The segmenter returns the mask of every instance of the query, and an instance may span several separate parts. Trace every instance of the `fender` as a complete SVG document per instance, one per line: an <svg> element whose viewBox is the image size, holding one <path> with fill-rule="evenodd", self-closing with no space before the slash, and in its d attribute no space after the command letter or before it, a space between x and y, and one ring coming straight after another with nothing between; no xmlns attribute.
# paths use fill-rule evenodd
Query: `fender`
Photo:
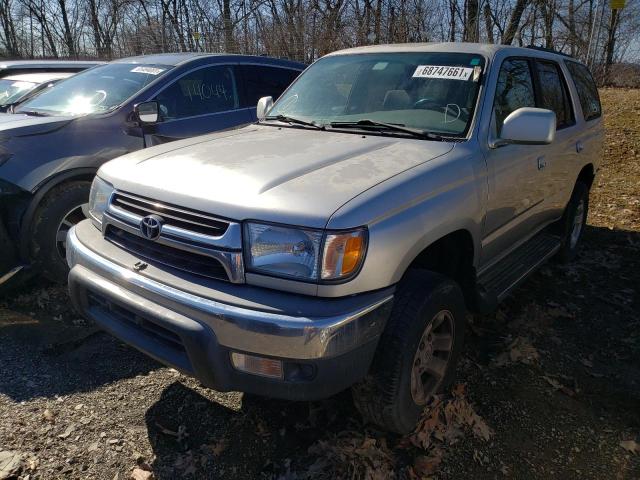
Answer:
<svg viewBox="0 0 640 480"><path fill-rule="evenodd" d="M29 259L29 244L28 237L35 212L44 197L54 188L61 184L71 180L91 180L97 174L97 168L89 167L85 167L65 171L55 175L36 187L35 192L24 213L20 224L19 241L19 257L23 260Z"/></svg>

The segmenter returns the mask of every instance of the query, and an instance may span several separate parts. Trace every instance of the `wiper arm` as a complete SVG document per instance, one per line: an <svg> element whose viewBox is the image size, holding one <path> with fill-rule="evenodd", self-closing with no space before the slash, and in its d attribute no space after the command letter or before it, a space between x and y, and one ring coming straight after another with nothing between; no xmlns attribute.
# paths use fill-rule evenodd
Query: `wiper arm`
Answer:
<svg viewBox="0 0 640 480"><path fill-rule="evenodd" d="M275 120L283 122L293 124L297 124L312 127L317 129L324 130L325 129L324 125L320 125L314 121L310 122L300 119L284 115L277 115L273 116L269 116L265 117L265 120Z"/></svg>
<svg viewBox="0 0 640 480"><path fill-rule="evenodd" d="M49 116L50 115L41 112L30 110L22 110L14 113L20 113L25 114L30 116L43 117Z"/></svg>
<svg viewBox="0 0 640 480"><path fill-rule="evenodd" d="M331 122L329 126L336 128L373 128L384 129L406 133L421 138L433 140L445 140L445 138L437 134L430 132L405 126L402 124L395 124L375 121L370 119L364 119L354 122Z"/></svg>

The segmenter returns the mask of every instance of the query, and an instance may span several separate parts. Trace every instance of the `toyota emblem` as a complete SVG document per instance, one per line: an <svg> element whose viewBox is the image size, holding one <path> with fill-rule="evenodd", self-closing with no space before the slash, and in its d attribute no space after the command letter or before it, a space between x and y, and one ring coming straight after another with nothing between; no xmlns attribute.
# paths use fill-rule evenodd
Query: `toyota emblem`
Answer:
<svg viewBox="0 0 640 480"><path fill-rule="evenodd" d="M142 236L148 239L153 241L157 240L160 236L162 228L164 221L161 216L155 215L148 215L141 220L140 225L140 229Z"/></svg>

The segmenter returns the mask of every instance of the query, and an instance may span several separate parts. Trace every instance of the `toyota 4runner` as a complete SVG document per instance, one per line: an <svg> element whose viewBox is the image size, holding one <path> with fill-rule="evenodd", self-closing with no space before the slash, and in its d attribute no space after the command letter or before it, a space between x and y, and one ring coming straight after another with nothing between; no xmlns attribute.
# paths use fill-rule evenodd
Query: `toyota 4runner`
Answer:
<svg viewBox="0 0 640 480"><path fill-rule="evenodd" d="M315 63L273 104L270 98L260 99L257 125L172 143L123 156L102 166L90 192L89 218L68 232L69 289L76 308L112 334L162 362L194 376L206 386L297 400L324 398L352 386L355 403L366 419L398 433L411 430L429 397L449 384L462 349L465 311L489 311L547 258L567 261L575 255L587 215L589 193L601 154L603 132L598 94L588 69L572 58L539 49L470 44L412 44L356 48L327 55Z"/></svg>

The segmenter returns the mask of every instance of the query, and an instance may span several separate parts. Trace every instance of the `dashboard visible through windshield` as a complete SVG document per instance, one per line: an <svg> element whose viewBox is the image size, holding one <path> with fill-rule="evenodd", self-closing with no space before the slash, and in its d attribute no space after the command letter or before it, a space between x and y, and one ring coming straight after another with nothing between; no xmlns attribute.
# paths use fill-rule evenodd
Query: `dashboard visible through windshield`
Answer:
<svg viewBox="0 0 640 480"><path fill-rule="evenodd" d="M485 59L477 54L430 52L398 53L350 54L325 57L314 64L298 79L276 103L269 113L269 118L290 117L321 125L357 124L373 126L373 123L385 123L448 136L465 136L472 120Z"/></svg>

